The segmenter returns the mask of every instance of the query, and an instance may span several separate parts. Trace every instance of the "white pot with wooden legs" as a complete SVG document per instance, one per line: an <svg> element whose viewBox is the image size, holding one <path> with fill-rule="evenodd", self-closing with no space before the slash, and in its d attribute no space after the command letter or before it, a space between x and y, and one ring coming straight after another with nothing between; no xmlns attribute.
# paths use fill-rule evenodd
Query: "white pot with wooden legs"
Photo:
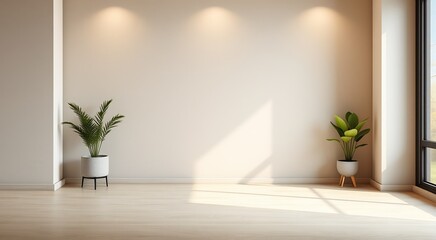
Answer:
<svg viewBox="0 0 436 240"><path fill-rule="evenodd" d="M358 170L358 164L357 160L338 160L337 163L337 169L339 173L341 176L339 181L339 185L342 187L343 187L345 180L346 177L350 177L352 181L353 187L357 187L355 176Z"/></svg>

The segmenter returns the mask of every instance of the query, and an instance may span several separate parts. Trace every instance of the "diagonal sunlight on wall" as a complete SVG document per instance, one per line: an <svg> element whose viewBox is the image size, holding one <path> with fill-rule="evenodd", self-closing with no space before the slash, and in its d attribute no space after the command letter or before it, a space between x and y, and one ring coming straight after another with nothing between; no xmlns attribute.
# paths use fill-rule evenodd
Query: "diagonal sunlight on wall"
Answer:
<svg viewBox="0 0 436 240"><path fill-rule="evenodd" d="M199 157L195 166L194 177L199 178L205 177L212 178L229 178L241 180L241 172L245 173L249 169L253 169L262 163L271 156L272 152L272 99L261 106L253 115L249 117L224 138L203 155ZM264 177L271 177L271 165L269 165L256 175Z"/></svg>

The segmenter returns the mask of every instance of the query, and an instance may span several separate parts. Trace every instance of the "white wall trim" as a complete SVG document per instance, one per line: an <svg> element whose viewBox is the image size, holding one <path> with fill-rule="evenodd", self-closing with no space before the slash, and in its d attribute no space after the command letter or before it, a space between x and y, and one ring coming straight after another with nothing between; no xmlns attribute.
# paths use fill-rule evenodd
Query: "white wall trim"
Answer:
<svg viewBox="0 0 436 240"><path fill-rule="evenodd" d="M63 179L53 184L0 184L0 190L23 190L32 191L36 190L41 191L55 191L62 187L65 183L65 179Z"/></svg>
<svg viewBox="0 0 436 240"><path fill-rule="evenodd" d="M252 184L318 184L324 184L339 183L339 177L337 178L254 178L247 181L242 180L239 178L108 178L109 183L138 184L145 184L149 183L158 184L160 183L165 184L171 183L176 184L191 184L196 183L229 184L238 184L236 183L245 184L243 183ZM67 178L65 183L81 183L81 178ZM357 182L362 183L368 183L370 179L366 178L356 178Z"/></svg>
<svg viewBox="0 0 436 240"><path fill-rule="evenodd" d="M54 184L0 184L0 190L36 190L49 191L53 191L54 187Z"/></svg>
<svg viewBox="0 0 436 240"><path fill-rule="evenodd" d="M436 203L436 194L433 193L421 188L417 186L413 186L412 189L413 192L419 195L432 201Z"/></svg>
<svg viewBox="0 0 436 240"><path fill-rule="evenodd" d="M63 120L63 0L53 0L53 87L52 89L53 93L52 98L53 130L53 181L59 181L55 184L54 189L55 191L63 185L62 183L59 187L55 186L63 179L63 128L61 123Z"/></svg>
<svg viewBox="0 0 436 240"><path fill-rule="evenodd" d="M374 187L380 191L384 192L387 191L412 191L412 189L413 185L397 185L385 184L381 184L376 181L372 179L370 179L370 184Z"/></svg>
<svg viewBox="0 0 436 240"><path fill-rule="evenodd" d="M376 181L372 179L370 179L370 185L377 189L377 190L381 191L381 184Z"/></svg>
<svg viewBox="0 0 436 240"><path fill-rule="evenodd" d="M59 189L60 188L65 185L66 181L67 180L63 179L54 184L53 189L55 191Z"/></svg>

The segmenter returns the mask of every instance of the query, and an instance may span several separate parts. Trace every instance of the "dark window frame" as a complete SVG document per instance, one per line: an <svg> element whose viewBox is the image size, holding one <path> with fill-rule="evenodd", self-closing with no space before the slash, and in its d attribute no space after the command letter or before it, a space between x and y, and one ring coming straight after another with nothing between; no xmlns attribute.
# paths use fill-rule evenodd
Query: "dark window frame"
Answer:
<svg viewBox="0 0 436 240"><path fill-rule="evenodd" d="M436 142L425 139L426 134L425 134L429 126L427 116L429 116L427 112L429 108L428 103L429 103L428 98L429 96L428 91L429 89L427 85L430 70L429 68L431 61L429 52L431 51L428 39L430 32L429 26L430 16L429 0L416 0L416 185L431 192L436 193L436 185L427 181L426 180L426 171L428 171L426 164L426 151L428 148L432 149L436 149Z"/></svg>

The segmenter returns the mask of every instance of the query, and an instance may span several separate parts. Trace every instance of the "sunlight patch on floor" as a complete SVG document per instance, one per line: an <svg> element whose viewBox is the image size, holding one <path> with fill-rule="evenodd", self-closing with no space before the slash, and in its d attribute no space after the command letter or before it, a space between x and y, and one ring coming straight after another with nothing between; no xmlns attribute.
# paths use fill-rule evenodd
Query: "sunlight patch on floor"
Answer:
<svg viewBox="0 0 436 240"><path fill-rule="evenodd" d="M226 193L243 194L264 195L282 197L307 197L316 198L317 196L311 189L304 187L300 187L280 185L262 184L257 185L251 184L247 185L243 184L196 184L192 186L192 190L195 192L201 191Z"/></svg>
<svg viewBox="0 0 436 240"><path fill-rule="evenodd" d="M430 214L416 207L409 205L390 204L384 203L363 202L359 201L328 200L329 202L345 214L355 216L382 217L386 218L407 219L411 220L432 221L436 222L436 218Z"/></svg>
<svg viewBox="0 0 436 240"><path fill-rule="evenodd" d="M351 201L360 201L380 203L406 204L406 202L394 196L390 193L375 191L359 191L358 188L355 190L337 189L313 188L313 191L317 193L321 197L327 199L331 199Z"/></svg>
<svg viewBox="0 0 436 240"><path fill-rule="evenodd" d="M281 210L286 210L310 212L323 213L336 213L338 212L321 199L313 198L294 197L278 196L273 196L254 194L221 192L205 191L194 191L191 196L190 203L207 204L225 206L245 207L250 208L274 209Z"/></svg>
<svg viewBox="0 0 436 240"><path fill-rule="evenodd" d="M297 186L251 185L221 185L219 184L213 185L198 184L193 186L192 192L189 201L190 203L253 208L297 211L308 212L341 214L353 216L376 217L410 220L432 221L436 222L436 217L430 213L406 202L390 193L376 191L370 188L360 189L336 189L336 186L316 187Z"/></svg>

